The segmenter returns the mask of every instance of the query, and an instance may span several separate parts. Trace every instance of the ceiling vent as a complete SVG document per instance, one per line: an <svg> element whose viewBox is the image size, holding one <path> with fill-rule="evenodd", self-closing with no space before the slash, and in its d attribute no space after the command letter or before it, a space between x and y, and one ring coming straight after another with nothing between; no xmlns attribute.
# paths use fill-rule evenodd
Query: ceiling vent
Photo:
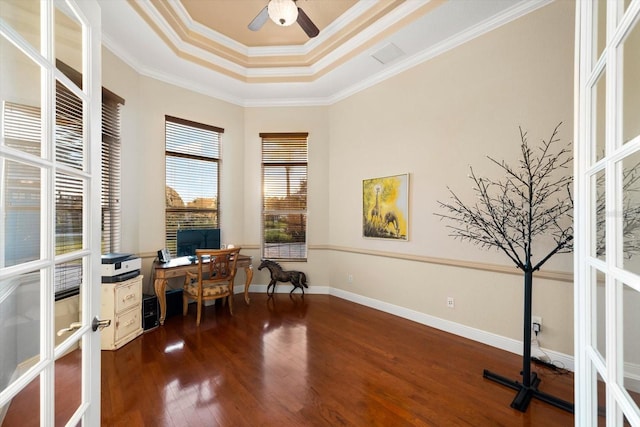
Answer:
<svg viewBox="0 0 640 427"><path fill-rule="evenodd" d="M389 43L371 55L376 60L383 64L387 64L406 54L402 50L393 43Z"/></svg>

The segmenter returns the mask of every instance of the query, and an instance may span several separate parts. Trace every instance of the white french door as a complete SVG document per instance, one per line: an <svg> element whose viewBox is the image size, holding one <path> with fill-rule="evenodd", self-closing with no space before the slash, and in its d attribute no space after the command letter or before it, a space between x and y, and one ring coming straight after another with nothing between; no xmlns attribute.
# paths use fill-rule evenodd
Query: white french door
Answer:
<svg viewBox="0 0 640 427"><path fill-rule="evenodd" d="M0 344L0 425L8 425L12 409L21 404L22 421L15 425L68 426L100 426L100 335L92 330L93 319L100 309L100 251L101 63L100 9L96 0L0 0ZM75 84L56 66L56 59L82 72L84 82ZM56 85L62 85L77 103L56 100ZM78 295L55 301L66 286L79 290ZM78 110L70 110L67 105L81 105ZM77 378L77 366L81 366L82 378Z"/></svg>
<svg viewBox="0 0 640 427"><path fill-rule="evenodd" d="M575 344L576 367L575 378L576 426L640 426L640 0L578 0L576 11L576 63L575 174L576 179L575 216Z"/></svg>

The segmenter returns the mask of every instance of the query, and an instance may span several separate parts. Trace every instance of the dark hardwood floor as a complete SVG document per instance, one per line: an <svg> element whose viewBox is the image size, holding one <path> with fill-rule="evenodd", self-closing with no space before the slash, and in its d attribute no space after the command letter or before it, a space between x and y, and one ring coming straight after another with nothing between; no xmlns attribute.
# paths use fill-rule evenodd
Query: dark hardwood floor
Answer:
<svg viewBox="0 0 640 427"><path fill-rule="evenodd" d="M218 305L205 308L200 327L195 326L195 307L191 307L186 318L179 315L168 318L165 325L146 333L118 351L102 351L102 426L112 426L507 426L573 426L573 415L534 399L525 414L509 407L516 392L482 377L485 368L509 378L518 379L522 363L519 356L452 335L403 319L328 295L298 295L276 294L271 300L262 294L252 294L251 306L245 306L240 295L235 295L234 316L230 316L226 307ZM573 402L573 375L533 366L541 379L540 390ZM3 426L38 426L33 406L25 412L19 395L13 402ZM78 351L57 362L62 366L78 365Z"/></svg>

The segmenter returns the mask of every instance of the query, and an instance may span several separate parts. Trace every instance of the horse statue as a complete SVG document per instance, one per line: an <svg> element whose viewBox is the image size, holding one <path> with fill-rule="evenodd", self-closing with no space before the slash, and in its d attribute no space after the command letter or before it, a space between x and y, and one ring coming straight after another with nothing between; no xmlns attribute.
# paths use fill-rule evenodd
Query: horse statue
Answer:
<svg viewBox="0 0 640 427"><path fill-rule="evenodd" d="M267 288L267 295L272 296L275 290L276 282L291 282L294 286L290 294L297 288L301 289L304 296L304 288L308 288L305 273L297 271L284 271L277 262L266 259L263 259L258 269L259 270L266 268L270 270L271 280ZM273 287L270 294L268 289Z"/></svg>

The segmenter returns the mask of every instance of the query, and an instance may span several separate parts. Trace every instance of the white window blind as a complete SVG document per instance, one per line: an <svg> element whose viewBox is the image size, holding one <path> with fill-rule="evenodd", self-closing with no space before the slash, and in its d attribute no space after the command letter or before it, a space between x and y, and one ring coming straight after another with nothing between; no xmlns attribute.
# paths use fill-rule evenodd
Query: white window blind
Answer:
<svg viewBox="0 0 640 427"><path fill-rule="evenodd" d="M178 229L190 229L219 228L219 178L220 156L220 138L225 129L165 115L166 202L165 224L166 228L166 248L176 256L176 237Z"/></svg>
<svg viewBox="0 0 640 427"><path fill-rule="evenodd" d="M262 254L264 258L284 260L307 260L307 242L306 238L307 218L307 185L308 149L307 145L308 133L261 133L262 143L262 165L263 187L262 220Z"/></svg>

